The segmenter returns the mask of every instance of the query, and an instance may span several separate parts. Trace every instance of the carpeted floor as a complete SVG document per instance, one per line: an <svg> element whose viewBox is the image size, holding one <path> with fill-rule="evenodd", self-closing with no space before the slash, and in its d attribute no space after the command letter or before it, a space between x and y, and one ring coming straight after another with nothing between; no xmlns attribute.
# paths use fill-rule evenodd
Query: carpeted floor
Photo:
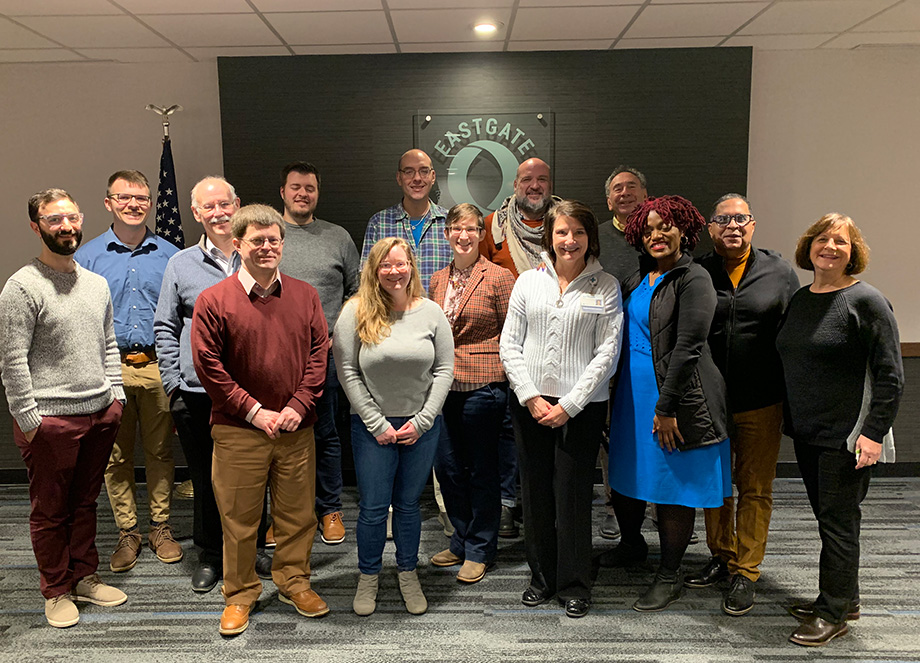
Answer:
<svg viewBox="0 0 920 663"><path fill-rule="evenodd" d="M647 566L631 571L601 569L595 582L593 607L587 618L567 619L557 604L526 608L519 601L528 579L522 539L501 540L499 562L480 584L461 587L454 579L455 570L430 567L426 559L447 546L432 503L425 503L420 574L431 609L420 618L406 614L396 584L392 545L388 543L377 612L368 618L355 617L350 608L357 576L354 524L357 512L355 491L345 494L346 543L332 547L317 541L313 554L313 585L333 611L323 619L305 619L277 600L276 587L268 580L248 631L233 639L222 639L216 628L223 604L218 590L202 596L192 593L188 581L197 558L189 538L182 541L187 557L178 564L163 565L145 548L137 567L123 575L108 572L108 557L117 537L105 495L100 498L98 543L103 561L102 578L128 592L129 602L117 608L84 607L79 625L62 631L47 626L28 534L28 498L25 486L0 486L0 661L158 661L249 661L370 662L601 661L742 663L746 661L920 661L920 479L875 479L863 508L862 619L852 625L851 633L823 648L805 649L785 642L796 623L783 608L795 599L813 598L817 590L818 536L800 480L776 480L775 516L754 612L735 619L720 612L721 588L686 591L683 598L662 614L638 614L629 607L651 578L658 538L648 531L653 557ZM173 523L178 535L189 535L191 524L191 501L175 501ZM704 563L708 556L704 542L687 551L686 568ZM613 544L596 537L597 553ZM595 506L595 523L603 518L602 506ZM701 516L696 530L702 535Z"/></svg>

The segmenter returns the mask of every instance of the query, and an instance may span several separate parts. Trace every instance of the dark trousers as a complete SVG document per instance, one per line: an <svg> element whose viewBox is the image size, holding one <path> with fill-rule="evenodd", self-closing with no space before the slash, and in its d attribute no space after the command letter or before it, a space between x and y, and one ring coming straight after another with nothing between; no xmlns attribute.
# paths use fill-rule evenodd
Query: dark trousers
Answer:
<svg viewBox="0 0 920 663"><path fill-rule="evenodd" d="M473 391L450 391L442 410L444 422L435 459L435 471L439 479L447 511L455 530L450 543L450 549L455 555L473 562L489 564L494 560L497 548L498 531L501 513L499 463L499 440L503 420L507 411L507 382L496 382Z"/></svg>
<svg viewBox="0 0 920 663"><path fill-rule="evenodd" d="M827 448L796 442L795 449L798 464L812 509L818 522L822 545L819 564L819 595L815 603L815 614L832 623L843 623L850 603L859 600L858 574L860 550L859 541L861 517L860 505L867 493L871 475L871 468L855 469L856 456L845 449Z"/></svg>
<svg viewBox="0 0 920 663"><path fill-rule="evenodd" d="M193 525L193 540L200 548L199 561L222 569L223 530L211 480L212 472L213 440L211 434L210 418L212 405L210 397L205 393L185 391L180 389L172 396L170 408L187 463L194 490Z"/></svg>
<svg viewBox="0 0 920 663"><path fill-rule="evenodd" d="M97 522L96 505L121 418L122 404L114 400L108 407L90 415L66 416L44 416L31 442L27 440L14 420L14 440L27 467L31 507L30 516L30 531L33 548L40 574L40 590L45 599L69 593L78 580L97 572L99 558L95 543Z"/></svg>
<svg viewBox="0 0 920 663"><path fill-rule="evenodd" d="M548 595L556 593L561 601L579 598L590 599L592 580L592 559L591 515L594 470L603 427L607 416L607 402L589 403L583 411L558 429L552 429L536 422L525 407L512 395L512 412L515 435L519 453L525 528L525 552L532 576L531 588Z"/></svg>
<svg viewBox="0 0 920 663"><path fill-rule="evenodd" d="M338 392L339 386L334 359L330 350L328 359L326 380L323 393L316 405L318 419L314 426L316 462L316 514L319 518L342 510L341 495L343 485L341 465L341 442L337 431L335 419L338 407Z"/></svg>
<svg viewBox="0 0 920 663"><path fill-rule="evenodd" d="M517 504L517 486L519 477L517 451L511 415L511 405L509 400L503 418L498 443L498 466L500 477L501 505L514 508Z"/></svg>

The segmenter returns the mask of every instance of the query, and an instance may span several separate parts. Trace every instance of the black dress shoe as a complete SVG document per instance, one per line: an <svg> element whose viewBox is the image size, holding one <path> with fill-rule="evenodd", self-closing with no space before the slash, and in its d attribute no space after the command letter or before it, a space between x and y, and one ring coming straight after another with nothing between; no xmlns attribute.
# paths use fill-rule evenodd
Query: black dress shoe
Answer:
<svg viewBox="0 0 920 663"><path fill-rule="evenodd" d="M639 543L631 544L621 541L616 547L601 554L598 558L598 563L601 567L608 568L624 568L638 565L643 563L647 559L648 553L648 546L644 539L640 539Z"/></svg>
<svg viewBox="0 0 920 663"><path fill-rule="evenodd" d="M712 556L706 566L694 573L688 574L684 579L685 586L689 588L699 588L711 586L728 577L729 573L726 563L718 557Z"/></svg>
<svg viewBox="0 0 920 663"><path fill-rule="evenodd" d="M614 540L620 538L620 530L615 516L607 514L602 524L599 529L599 534L603 539Z"/></svg>
<svg viewBox="0 0 920 663"><path fill-rule="evenodd" d="M732 577L730 588L724 598L721 606L723 611L727 614L733 616L740 616L748 613L753 608L755 595L754 582L741 574L737 574Z"/></svg>
<svg viewBox="0 0 920 663"><path fill-rule="evenodd" d="M633 609L640 612L655 612L663 610L680 598L682 592L683 584L679 571L671 572L659 569L653 582L642 596L633 604Z"/></svg>
<svg viewBox="0 0 920 663"><path fill-rule="evenodd" d="M216 586L222 575L221 569L209 563L201 562L197 567L193 573L191 580L193 591L200 593L206 593L212 590Z"/></svg>
<svg viewBox="0 0 920 663"><path fill-rule="evenodd" d="M590 601L587 599L576 598L574 599L570 599L565 602L565 614L571 618L580 618L584 616L588 613L590 606Z"/></svg>
<svg viewBox="0 0 920 663"><path fill-rule="evenodd" d="M538 590L532 587L528 587L523 593L521 601L523 605L530 607L534 607L547 602L550 596L548 593Z"/></svg>
<svg viewBox="0 0 920 663"><path fill-rule="evenodd" d="M502 538L517 538L520 534L519 529L515 522L514 515L514 508L502 505L499 525L498 536Z"/></svg>
<svg viewBox="0 0 920 663"><path fill-rule="evenodd" d="M848 626L845 621L838 624L831 623L817 616L813 615L803 622L799 626L789 637L789 641L799 645L808 646L824 646L834 638L848 633Z"/></svg>
<svg viewBox="0 0 920 663"><path fill-rule="evenodd" d="M813 602L795 604L787 608L788 612L794 617L800 621L804 621L814 615L815 603ZM845 617L846 621L854 621L860 619L860 603L857 599L850 602L847 613Z"/></svg>
<svg viewBox="0 0 920 663"><path fill-rule="evenodd" d="M263 549L258 551L255 563L255 569L259 578L268 580L272 579L272 572L273 556L265 550Z"/></svg>

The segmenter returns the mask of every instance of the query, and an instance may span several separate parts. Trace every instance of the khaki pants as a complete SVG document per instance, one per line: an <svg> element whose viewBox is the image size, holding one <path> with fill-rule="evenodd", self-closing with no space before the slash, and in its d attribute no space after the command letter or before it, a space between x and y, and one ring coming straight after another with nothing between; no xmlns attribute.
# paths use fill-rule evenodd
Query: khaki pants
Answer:
<svg viewBox="0 0 920 663"><path fill-rule="evenodd" d="M261 583L255 571L256 542L267 480L270 485L276 547L273 560L272 579L282 593L291 595L310 588L310 555L317 527L315 508L315 451L312 427L280 435L280 439L272 440L261 430L216 424L212 429L214 444L212 481L223 530L223 592L227 604L251 604L260 597Z"/></svg>
<svg viewBox="0 0 920 663"><path fill-rule="evenodd" d="M777 404L765 408L734 414L735 433L731 439L733 465L732 476L738 495L737 499L728 497L721 508L704 510L708 546L713 555L725 561L731 574L740 574L755 582L760 576L759 566L764 558L772 509L772 491L781 440L782 404Z"/></svg>
<svg viewBox="0 0 920 663"><path fill-rule="evenodd" d="M121 364L126 401L120 427L105 474L105 484L117 526L121 529L132 529L137 523L135 468L135 443L139 424L144 457L150 514L150 520L160 523L168 520L170 513L170 500L174 477L174 461L171 442L173 426L168 399L163 388L157 362L153 362L138 367Z"/></svg>

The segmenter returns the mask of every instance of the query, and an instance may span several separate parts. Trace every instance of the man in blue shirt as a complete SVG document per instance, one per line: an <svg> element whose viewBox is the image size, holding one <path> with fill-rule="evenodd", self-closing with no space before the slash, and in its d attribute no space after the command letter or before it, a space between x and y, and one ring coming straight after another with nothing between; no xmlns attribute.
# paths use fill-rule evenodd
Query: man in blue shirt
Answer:
<svg viewBox="0 0 920 663"><path fill-rule="evenodd" d="M172 421L158 366L153 327L154 314L167 262L178 250L174 245L151 232L145 224L152 203L147 178L137 170L116 171L109 179L104 204L114 221L107 231L78 250L74 258L81 266L104 277L108 283L113 301L115 334L120 353L126 401L121 425L105 474L105 483L120 535L110 561L111 571L124 572L135 566L142 544L138 523L134 474L134 447L139 424L144 453L150 513L149 546L161 562L170 563L182 560L182 548L174 539L168 520L174 475L174 460L172 452Z"/></svg>

